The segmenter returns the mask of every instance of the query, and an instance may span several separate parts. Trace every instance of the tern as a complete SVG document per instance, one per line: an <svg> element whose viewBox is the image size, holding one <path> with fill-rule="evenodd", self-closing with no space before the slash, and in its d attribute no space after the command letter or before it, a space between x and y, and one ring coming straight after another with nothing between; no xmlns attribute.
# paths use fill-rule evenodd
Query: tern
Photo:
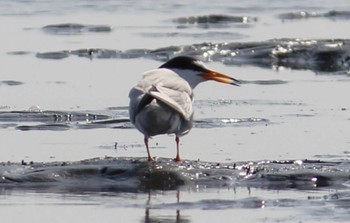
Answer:
<svg viewBox="0 0 350 223"><path fill-rule="evenodd" d="M130 100L129 107L129 115L132 123L144 136L144 141L147 151L148 157L148 161L152 161L153 159L150 153L148 142L150 137L162 134L175 134L177 153L175 161L180 161L179 146L180 137L188 133L191 129L193 125L193 99L193 89L200 83L208 80L212 80L223 83L239 86L240 82L236 79L227 75L210 69L205 66L203 62L195 58L186 56L179 56L171 59L156 69L145 72L142 79L130 90L129 96Z"/></svg>

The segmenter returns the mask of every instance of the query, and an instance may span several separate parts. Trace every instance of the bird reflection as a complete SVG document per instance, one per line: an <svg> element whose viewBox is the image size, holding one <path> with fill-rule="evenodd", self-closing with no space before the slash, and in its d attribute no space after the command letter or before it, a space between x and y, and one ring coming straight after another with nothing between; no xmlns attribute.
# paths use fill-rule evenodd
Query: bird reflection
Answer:
<svg viewBox="0 0 350 223"><path fill-rule="evenodd" d="M145 217L144 222L147 223L169 223L173 222L176 223L187 223L191 221L184 216L181 216L180 210L178 207L175 212L175 216L164 215L160 215L151 211L152 208L151 201L152 196L150 191L148 194L148 199L146 204ZM176 197L176 203L179 204L180 200L180 192L181 191L177 190Z"/></svg>

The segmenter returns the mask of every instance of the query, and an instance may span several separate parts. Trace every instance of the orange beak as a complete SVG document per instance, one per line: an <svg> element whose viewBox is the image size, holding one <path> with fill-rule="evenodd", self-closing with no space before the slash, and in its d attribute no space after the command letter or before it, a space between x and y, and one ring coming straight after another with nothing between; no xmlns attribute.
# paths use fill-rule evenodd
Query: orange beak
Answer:
<svg viewBox="0 0 350 223"><path fill-rule="evenodd" d="M208 70L208 71L201 74L202 77L208 80L212 80L223 83L228 84L234 85L239 87L240 81L234 78L222 73L217 72L212 70Z"/></svg>

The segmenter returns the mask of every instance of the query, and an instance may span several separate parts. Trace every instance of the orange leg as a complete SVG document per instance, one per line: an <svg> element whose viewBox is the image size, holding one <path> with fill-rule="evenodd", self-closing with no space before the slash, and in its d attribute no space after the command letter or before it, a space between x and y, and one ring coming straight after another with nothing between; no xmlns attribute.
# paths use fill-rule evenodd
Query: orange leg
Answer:
<svg viewBox="0 0 350 223"><path fill-rule="evenodd" d="M148 137L145 136L144 138L144 142L147 150L148 157L148 161L153 161L153 157L152 159L149 149L148 142Z"/></svg>
<svg viewBox="0 0 350 223"><path fill-rule="evenodd" d="M179 153L179 142L180 140L178 136L177 135L175 139L177 148L177 154L175 159L173 159L177 162L181 161L181 159Z"/></svg>

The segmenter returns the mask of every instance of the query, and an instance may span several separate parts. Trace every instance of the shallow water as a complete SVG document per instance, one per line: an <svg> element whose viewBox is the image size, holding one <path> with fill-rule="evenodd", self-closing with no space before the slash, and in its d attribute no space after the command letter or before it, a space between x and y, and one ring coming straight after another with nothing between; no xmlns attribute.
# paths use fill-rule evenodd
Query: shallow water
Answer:
<svg viewBox="0 0 350 223"><path fill-rule="evenodd" d="M64 2L58 1L5 1L0 2L0 23L2 30L0 93L0 132L1 139L0 194L1 216L4 221L13 222L33 221L38 222L108 222L121 220L128 222L218 222L244 221L249 222L347 222L350 217L350 139L348 135L350 118L349 83L350 34L346 28L349 24L350 5L348 1L249 1L245 2L217 1L214 5L211 1L143 2L94 1L82 0ZM160 158L154 163L146 162L142 135L130 124L127 110L129 89L139 80L143 72L156 67L169 58L180 54L197 56L205 61L210 67L232 75L243 83L239 88L210 82L199 85L195 91L195 123L191 133L181 139L181 154L184 161L177 164L171 160L175 155L175 144L173 136L156 136L151 141L151 154Z"/></svg>

